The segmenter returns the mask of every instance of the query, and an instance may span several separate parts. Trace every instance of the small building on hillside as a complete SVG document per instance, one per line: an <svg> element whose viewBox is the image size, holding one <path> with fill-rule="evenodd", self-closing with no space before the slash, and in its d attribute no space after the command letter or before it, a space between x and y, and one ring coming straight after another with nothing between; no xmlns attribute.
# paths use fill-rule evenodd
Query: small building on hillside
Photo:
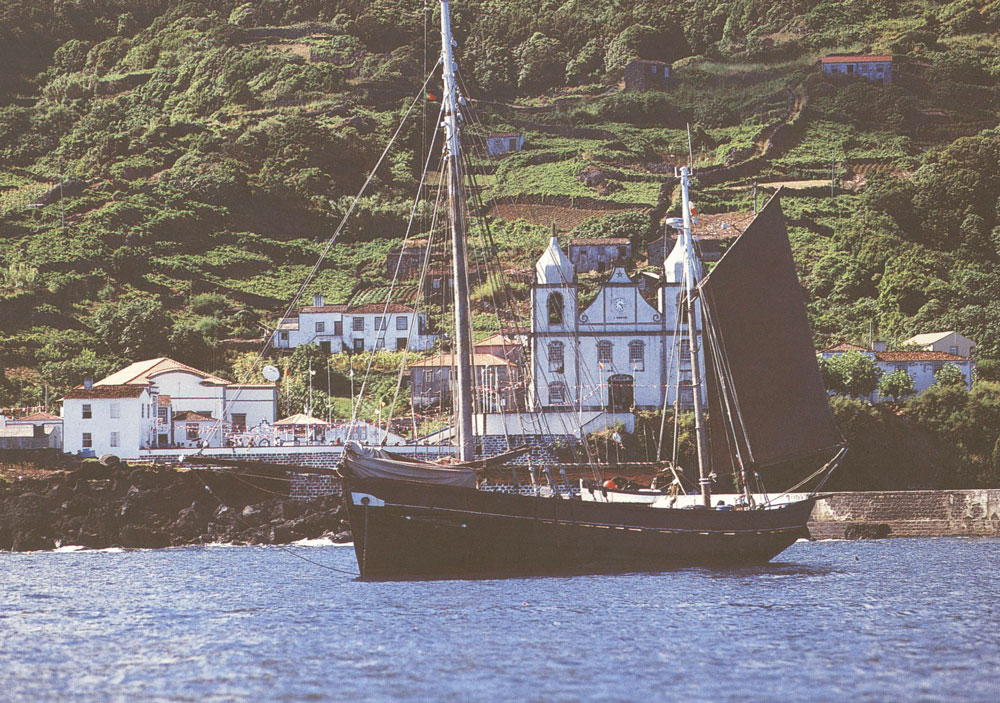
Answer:
<svg viewBox="0 0 1000 703"><path fill-rule="evenodd" d="M618 265L622 265L631 255L631 244L628 238L573 238L568 241L568 256L578 274L593 271L602 273Z"/></svg>
<svg viewBox="0 0 1000 703"><path fill-rule="evenodd" d="M935 375L945 364L955 365L961 372L967 388L971 388L974 370L974 361L970 358L940 351L886 351L886 343L876 341L872 349L845 342L823 349L819 352L820 356L827 359L851 352L859 352L870 358L883 375L899 370L904 370L914 379L914 394L922 393L936 382ZM871 402L883 402L889 399L876 390L867 399Z"/></svg>
<svg viewBox="0 0 1000 703"><path fill-rule="evenodd" d="M671 74L671 65L665 62L640 59L633 59L624 67L625 87L625 92L645 92L651 90L668 90L670 86Z"/></svg>
<svg viewBox="0 0 1000 703"><path fill-rule="evenodd" d="M492 354L476 350L473 355L477 412L503 412L513 410L521 406L523 397L520 368L516 363ZM449 407L452 402L453 386L455 379L455 358L453 354L443 354L409 364L410 373L411 397L416 408Z"/></svg>
<svg viewBox="0 0 1000 703"><path fill-rule="evenodd" d="M703 262L715 263L720 259L727 245L744 231L756 215L751 211L731 211L731 212L707 214L698 214L693 225L693 236ZM670 231L650 242L645 248L650 265L661 266L666 257L673 248L676 241L676 232Z"/></svg>
<svg viewBox="0 0 1000 703"><path fill-rule="evenodd" d="M904 341L902 345L910 345L924 351L936 351L969 358L975 357L975 341L953 331L918 334Z"/></svg>
<svg viewBox="0 0 1000 703"><path fill-rule="evenodd" d="M424 265L427 253L427 244L424 240L415 242L408 242L405 246L391 250L386 256L385 267L385 276L387 280L405 280L418 277Z"/></svg>
<svg viewBox="0 0 1000 703"><path fill-rule="evenodd" d="M892 56L878 55L862 55L856 56L842 55L822 57L821 64L823 72L830 75L844 75L861 77L873 82L880 82L887 85L892 83L893 65Z"/></svg>
<svg viewBox="0 0 1000 703"><path fill-rule="evenodd" d="M509 132L500 132L488 134L485 139L486 143L486 149L488 156L494 157L511 152L518 152L522 150L524 143L524 135L520 132L513 131Z"/></svg>
<svg viewBox="0 0 1000 703"><path fill-rule="evenodd" d="M63 423L62 418L47 412L40 411L18 418L9 418L0 414L0 448L62 448L62 433Z"/></svg>
<svg viewBox="0 0 1000 703"><path fill-rule="evenodd" d="M524 346L510 334L496 333L479 342L474 344L474 353L481 354L490 354L519 365L523 364L524 358Z"/></svg>
<svg viewBox="0 0 1000 703"><path fill-rule="evenodd" d="M429 349L436 336L428 333L426 315L418 312L412 306L395 303L374 303L354 306L346 304L324 305L323 295L314 295L313 305L301 308L298 317L280 320L272 345L277 349L293 349L301 345L316 343L325 353L338 353L349 350L359 352L380 349L400 350L408 348L412 351Z"/></svg>

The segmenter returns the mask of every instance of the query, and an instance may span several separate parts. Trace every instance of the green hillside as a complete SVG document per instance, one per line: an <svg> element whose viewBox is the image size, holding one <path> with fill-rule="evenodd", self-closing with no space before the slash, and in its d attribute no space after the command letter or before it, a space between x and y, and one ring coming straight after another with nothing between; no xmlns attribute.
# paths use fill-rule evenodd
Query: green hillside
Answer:
<svg viewBox="0 0 1000 703"><path fill-rule="evenodd" d="M1000 2L981 0L682 0L675 2L456 0L453 7L462 83L474 109L473 143L490 131L517 129L527 137L524 151L493 162L474 157L487 170L479 192L492 219L492 231L520 301L526 296L525 276L550 227L629 236L639 246L656 234L654 219L675 207L667 174L689 158L686 125L691 124L698 210L708 213L752 210L752 182L764 197L784 183L784 204L819 346L838 339L866 342L870 333L895 344L915 333L953 328L977 341L980 358L1000 360L1000 130ZM0 15L0 405L27 405L134 358L167 354L219 373L233 374L240 354L229 340L259 338L291 299L379 156L438 55L436 3L413 0L265 0L261 1L87 0L72 3L8 0ZM330 302L380 299L387 253L404 237L437 105L422 99L307 294L322 292ZM891 87L822 76L817 62L824 54L892 53L898 74ZM667 93L623 93L622 67L633 57L673 61L675 83ZM480 288L476 328L489 330L488 290ZM588 167L602 170L606 182L595 189L577 178ZM422 205L418 227L423 235L431 208Z"/></svg>

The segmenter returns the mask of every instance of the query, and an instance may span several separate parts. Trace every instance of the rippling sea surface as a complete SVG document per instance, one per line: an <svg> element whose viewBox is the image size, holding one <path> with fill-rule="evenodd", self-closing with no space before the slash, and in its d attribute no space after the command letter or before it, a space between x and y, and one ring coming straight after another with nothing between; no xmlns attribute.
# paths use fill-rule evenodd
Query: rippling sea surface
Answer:
<svg viewBox="0 0 1000 703"><path fill-rule="evenodd" d="M661 573L470 581L367 583L312 565L276 547L209 547L130 551L82 551L0 555L0 701L80 701L602 701L999 701L1000 689L1000 539L901 539L857 542L799 542L768 566L725 570L694 568ZM333 546L292 546L297 554L338 569L356 570L353 549Z"/></svg>

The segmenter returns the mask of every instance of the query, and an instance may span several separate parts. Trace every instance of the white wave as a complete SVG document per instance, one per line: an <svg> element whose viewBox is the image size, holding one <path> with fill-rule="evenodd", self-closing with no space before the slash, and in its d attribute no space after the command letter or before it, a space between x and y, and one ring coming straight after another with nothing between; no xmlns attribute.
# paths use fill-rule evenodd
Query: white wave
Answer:
<svg viewBox="0 0 1000 703"><path fill-rule="evenodd" d="M84 545L67 545L65 546L60 546L53 550L54 553L70 553L79 551L87 549Z"/></svg>

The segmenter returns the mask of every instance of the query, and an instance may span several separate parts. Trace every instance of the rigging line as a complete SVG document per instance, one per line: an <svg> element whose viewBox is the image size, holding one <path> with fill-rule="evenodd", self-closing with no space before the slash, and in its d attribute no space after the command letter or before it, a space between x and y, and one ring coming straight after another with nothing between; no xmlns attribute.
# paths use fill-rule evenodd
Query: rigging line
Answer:
<svg viewBox="0 0 1000 703"><path fill-rule="evenodd" d="M522 219L529 220L524 209L518 199L511 195L507 194L498 196L494 193L490 201L498 205L505 202L513 209L517 219ZM484 102L486 105L486 101L470 100L467 106L468 112L473 120L481 130L485 132L486 126L479 116L479 111L472 106L472 102ZM499 163L503 157L503 154L499 154L493 157L490 156L488 151L485 147L485 141L480 139L483 146L483 152L488 160ZM461 84L463 91L466 95L470 95L465 83L464 78L460 70L456 70L456 75ZM500 185L500 177L494 172L497 182L495 188Z"/></svg>
<svg viewBox="0 0 1000 703"><path fill-rule="evenodd" d="M300 286L287 307L278 324L266 339L262 348L244 376L244 381L248 380L252 371L262 360L268 348L270 348L280 328L280 323L289 318L308 286L316 276L322 264L363 195L400 134L415 105L424 94L427 86L440 60L427 75L420 90L409 105L394 133L374 166L369 173L361 188L335 230L326 243L310 272ZM243 388L238 387L232 399L226 401L220 413L220 417L212 428L212 434L220 430L227 412L240 397ZM194 455L201 455L206 447L202 445Z"/></svg>
<svg viewBox="0 0 1000 703"><path fill-rule="evenodd" d="M577 364L578 371L583 371L579 375L583 377L577 379L578 386L581 380L591 386L596 387L600 385L595 380L590 372L589 368L585 366L581 367ZM578 418L578 422L582 428L582 407L580 407L582 398L578 397L574 408L577 412ZM588 461L594 461L590 452L590 448L585 436L582 436L582 445L587 456ZM479 120L477 111L469 109L468 111L471 115L474 121L478 123L479 127L485 129L483 123ZM516 212L520 212L520 208L513 198L507 198L515 208ZM543 424L548 425L548 420L543 416L538 418ZM566 430L565 424L567 419L560 417L563 426L562 429ZM578 352L579 343L577 341L572 347ZM463 76L459 75L459 78L462 83L464 89L465 85ZM536 362L533 364L540 369L545 368ZM484 153L488 152L483 144ZM574 392L574 396L579 395ZM476 138L477 134L472 137ZM596 470L595 477L597 477Z"/></svg>
<svg viewBox="0 0 1000 703"><path fill-rule="evenodd" d="M418 295L416 308L419 316L422 301L424 303L424 287L434 244L434 233L437 227L438 216L442 200L443 186L443 181L439 180L432 216L431 225L428 235L428 242L425 254L418 286ZM392 406L390 406L389 417L390 422L392 417L392 409L397 401L401 386L402 376L408 349L404 353ZM359 406L360 399L368 380L367 372L359 397ZM444 163L444 156L442 152L439 162L439 167ZM412 325L408 337L408 343L413 334Z"/></svg>
<svg viewBox="0 0 1000 703"><path fill-rule="evenodd" d="M277 548L281 551L310 564L331 571L352 576L359 577L360 573L346 570L331 566L304 556L284 545L278 544L271 545ZM192 466L191 470L201 478L202 487L222 506L232 511L236 520L243 524L246 529L255 529L224 501L215 493L205 480L202 471Z"/></svg>
<svg viewBox="0 0 1000 703"><path fill-rule="evenodd" d="M414 325L411 325L407 336L407 343L404 349L392 402L389 406L388 416L386 423L387 431L393 418L393 413L401 391L402 382L406 367L406 359L408 355L410 342L413 336ZM433 230L428 235L428 242L418 286L418 292L414 307L418 326L421 306L423 299L423 284L425 280L427 268L433 244ZM424 168L424 174L421 179L421 185L418 192L423 192L425 176L429 167L431 152L428 153ZM382 442L383 447L388 439L388 431ZM434 130L435 141L441 130Z"/></svg>
<svg viewBox="0 0 1000 703"><path fill-rule="evenodd" d="M491 292L490 299L497 312L497 318L500 318L495 292L495 285L503 286L504 290L509 291L510 286L502 267L491 268L490 261L499 259L496 242L492 235L492 229L489 224L489 220L485 215L485 209L480 195L474 191L473 199L478 203L480 213L479 218L484 232L481 236L485 241L483 245L484 250L482 254L486 262L485 266L488 276L492 270L494 277L494 288ZM518 408L517 417L518 426L523 436L524 426L523 416ZM587 451L589 448L584 441L584 447L587 454L584 458L586 463L591 463L592 459ZM503 425L505 438L509 444L509 437L507 432L506 421ZM475 181L475 170L471 168L471 158L470 161L470 177ZM521 321L515 311L515 324L519 326ZM577 453L576 447L572 447L573 453ZM597 472L594 470L594 477L598 478ZM542 424L548 424L543 419ZM492 254L492 258L487 255Z"/></svg>
<svg viewBox="0 0 1000 703"><path fill-rule="evenodd" d="M472 185L472 197L477 206L477 214L479 225L476 229L482 241L478 247L474 247L474 256L478 255L486 272L486 281L488 297L498 324L503 361L510 364L500 311L500 306L497 302L497 289L507 290L499 264L498 251L494 241L488 237L489 228L488 221L483 212L481 199L477 193L476 173L470 156L466 153L467 173ZM513 409L523 437L524 431L519 404L516 395L516 388L511 385L509 365L505 382L508 388L500 389L500 371L496 371L496 395L497 411L501 418L501 428L507 448L512 449L502 398L506 396L513 401ZM485 379L483 378L484 414L487 410ZM508 293L507 300L509 306L513 306L513 301ZM524 371L519 366L515 366L522 375Z"/></svg>
<svg viewBox="0 0 1000 703"><path fill-rule="evenodd" d="M383 309L381 330L376 329L376 339L369 356L365 379L366 383L374 361L375 356L379 348L379 339L384 344L388 329L389 309L395 287L398 282L400 270L403 262L403 254L407 243L413 230L414 221L419 207L432 152L428 152L417 188L400 251L400 255L397 259L396 266ZM439 121L444 108L443 101L439 114ZM439 130L435 129L435 141ZM352 423L355 418L352 414Z"/></svg>

